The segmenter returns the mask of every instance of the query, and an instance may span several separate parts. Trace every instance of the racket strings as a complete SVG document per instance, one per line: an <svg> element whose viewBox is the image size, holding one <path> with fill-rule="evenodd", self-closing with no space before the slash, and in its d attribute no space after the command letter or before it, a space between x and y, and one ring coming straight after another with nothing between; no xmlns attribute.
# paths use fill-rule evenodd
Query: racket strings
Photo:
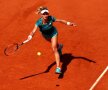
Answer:
<svg viewBox="0 0 108 90"><path fill-rule="evenodd" d="M10 45L4 50L6 51L4 51L6 55L9 55L14 53L18 48L18 44L16 43Z"/></svg>

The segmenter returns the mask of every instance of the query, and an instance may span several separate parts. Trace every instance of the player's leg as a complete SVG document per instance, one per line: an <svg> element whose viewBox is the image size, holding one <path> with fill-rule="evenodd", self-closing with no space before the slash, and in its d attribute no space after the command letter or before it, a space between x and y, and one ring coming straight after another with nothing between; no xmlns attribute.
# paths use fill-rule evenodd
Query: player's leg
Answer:
<svg viewBox="0 0 108 90"><path fill-rule="evenodd" d="M57 66L56 71L56 73L61 73L60 64L60 57L57 46L58 46L58 36L56 35L51 38L52 48L54 53Z"/></svg>
<svg viewBox="0 0 108 90"><path fill-rule="evenodd" d="M58 44L58 50L60 57L62 56L62 52L63 44Z"/></svg>

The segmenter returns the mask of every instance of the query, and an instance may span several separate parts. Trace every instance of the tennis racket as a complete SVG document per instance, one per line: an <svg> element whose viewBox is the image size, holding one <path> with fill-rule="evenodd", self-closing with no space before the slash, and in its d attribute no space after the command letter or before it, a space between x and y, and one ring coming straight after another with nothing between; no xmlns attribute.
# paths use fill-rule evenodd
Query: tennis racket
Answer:
<svg viewBox="0 0 108 90"><path fill-rule="evenodd" d="M14 54L20 47L29 41L31 40L29 39L28 39L24 41L20 44L16 43L13 43L7 46L4 50L4 54L7 56Z"/></svg>

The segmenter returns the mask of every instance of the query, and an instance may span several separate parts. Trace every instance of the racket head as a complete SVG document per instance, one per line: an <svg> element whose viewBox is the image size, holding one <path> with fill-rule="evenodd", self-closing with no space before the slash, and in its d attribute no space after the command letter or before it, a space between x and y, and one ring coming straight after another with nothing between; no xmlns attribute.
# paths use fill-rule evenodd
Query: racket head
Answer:
<svg viewBox="0 0 108 90"><path fill-rule="evenodd" d="M14 54L19 48L19 44L17 43L13 43L9 45L4 49L4 54L7 56Z"/></svg>

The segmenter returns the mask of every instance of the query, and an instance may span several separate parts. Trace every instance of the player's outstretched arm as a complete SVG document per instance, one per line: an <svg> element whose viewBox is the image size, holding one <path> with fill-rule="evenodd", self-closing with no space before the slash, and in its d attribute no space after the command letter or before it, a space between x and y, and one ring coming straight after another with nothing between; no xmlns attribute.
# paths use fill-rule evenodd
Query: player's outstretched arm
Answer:
<svg viewBox="0 0 108 90"><path fill-rule="evenodd" d="M57 19L55 20L58 22L60 22L70 26L78 26L76 24L65 20Z"/></svg>
<svg viewBox="0 0 108 90"><path fill-rule="evenodd" d="M31 40L37 29L37 26L35 25L32 31L28 37L28 40Z"/></svg>

